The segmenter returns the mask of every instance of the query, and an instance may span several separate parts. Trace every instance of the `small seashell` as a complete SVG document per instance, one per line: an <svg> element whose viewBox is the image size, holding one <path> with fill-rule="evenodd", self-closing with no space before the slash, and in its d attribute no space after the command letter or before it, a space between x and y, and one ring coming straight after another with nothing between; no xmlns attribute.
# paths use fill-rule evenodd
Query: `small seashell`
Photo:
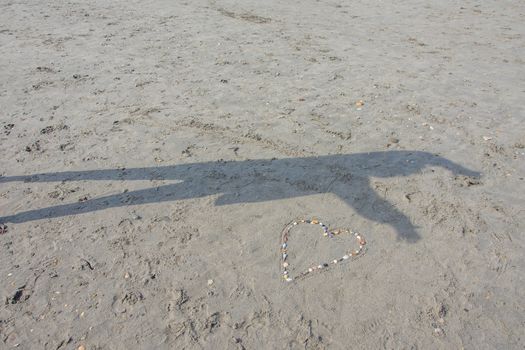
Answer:
<svg viewBox="0 0 525 350"><path fill-rule="evenodd" d="M335 264L339 261L336 259L334 259L333 262Z"/></svg>
<svg viewBox="0 0 525 350"><path fill-rule="evenodd" d="M345 260L349 259L349 255L344 255L343 258Z"/></svg>
<svg viewBox="0 0 525 350"><path fill-rule="evenodd" d="M292 280L292 278L286 278L287 283L288 282L291 282Z"/></svg>
<svg viewBox="0 0 525 350"><path fill-rule="evenodd" d="M308 272L313 272L313 270L314 269L310 268L309 267Z"/></svg>
<svg viewBox="0 0 525 350"><path fill-rule="evenodd" d="M311 224L319 224L319 221L315 219L311 221Z"/></svg>
<svg viewBox="0 0 525 350"><path fill-rule="evenodd" d="M323 265L318 265L317 267L318 269L322 269L323 267Z"/></svg>
<svg viewBox="0 0 525 350"><path fill-rule="evenodd" d="M284 272L283 270L283 275L286 275L284 276L288 275L288 271L286 269Z"/></svg>
<svg viewBox="0 0 525 350"><path fill-rule="evenodd" d="M294 226L298 224L297 222L293 222L293 224Z"/></svg>
<svg viewBox="0 0 525 350"><path fill-rule="evenodd" d="M281 265L285 268L289 266L290 265L286 262L285 262Z"/></svg>
<svg viewBox="0 0 525 350"><path fill-rule="evenodd" d="M282 246L283 249L286 249L287 247L287 243L283 243Z"/></svg>
<svg viewBox="0 0 525 350"><path fill-rule="evenodd" d="M285 253L282 255L283 260L285 260L286 259L288 255Z"/></svg>

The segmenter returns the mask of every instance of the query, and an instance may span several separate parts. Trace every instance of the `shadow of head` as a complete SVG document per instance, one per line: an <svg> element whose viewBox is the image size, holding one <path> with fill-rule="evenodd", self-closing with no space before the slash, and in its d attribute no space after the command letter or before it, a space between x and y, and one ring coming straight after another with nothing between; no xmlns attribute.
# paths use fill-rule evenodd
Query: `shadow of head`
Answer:
<svg viewBox="0 0 525 350"><path fill-rule="evenodd" d="M322 193L333 193L354 209L359 214L373 221L391 225L397 232L398 238L409 241L419 240L419 234L408 218L376 193L370 185L370 177L399 177L417 174L427 167L442 167L457 175L476 177L480 174L439 156L419 151L389 151L339 155L330 155L314 157L192 163L161 167L75 171L36 174L27 176L16 176L0 177L0 182L20 181L31 182L38 182L100 180L119 180L124 181L162 179L182 181L177 183L87 200L81 204L76 203L26 211L0 219L4 222L10 221L19 222L90 212L113 207L197 198L212 195L219 195L216 205L270 201Z"/></svg>

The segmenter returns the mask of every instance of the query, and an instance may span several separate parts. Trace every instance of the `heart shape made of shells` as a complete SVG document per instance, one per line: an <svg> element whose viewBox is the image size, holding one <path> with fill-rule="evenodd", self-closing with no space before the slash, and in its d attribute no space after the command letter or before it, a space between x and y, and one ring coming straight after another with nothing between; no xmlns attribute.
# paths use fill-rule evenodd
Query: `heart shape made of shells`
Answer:
<svg viewBox="0 0 525 350"><path fill-rule="evenodd" d="M281 239L281 244L280 248L281 252L281 264L283 281L290 282L301 279L312 273L327 269L331 266L348 260L352 257L356 257L364 252L364 247L366 242L362 235L347 229L330 230L325 224L316 219L310 220L296 220L286 225L282 232ZM324 237L331 238L338 235L345 234L350 234L355 237L359 244L359 248L357 249L351 250L341 257L334 259L328 263L322 263L315 265L300 273L295 277L291 277L289 273L290 265L288 261L288 240L291 229L300 224L305 224L318 225L322 227Z"/></svg>

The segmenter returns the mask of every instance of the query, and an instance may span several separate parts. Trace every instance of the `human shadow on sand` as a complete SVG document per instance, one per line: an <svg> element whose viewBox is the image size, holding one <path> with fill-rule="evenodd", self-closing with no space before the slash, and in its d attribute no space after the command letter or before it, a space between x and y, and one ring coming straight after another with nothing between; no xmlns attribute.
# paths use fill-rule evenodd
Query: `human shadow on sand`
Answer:
<svg viewBox="0 0 525 350"><path fill-rule="evenodd" d="M398 238L412 242L419 240L419 235L411 221L392 204L380 197L371 186L370 177L386 178L406 176L418 173L426 167L443 167L455 174L478 178L480 174L439 156L430 153L418 151L387 151L365 153L297 158L207 162L155 167L122 169L110 169L79 171L70 171L29 175L0 177L0 183L17 181L30 182L56 182L94 180L180 180L181 182L145 189L121 193L74 203L53 206L45 208L29 210L0 218L0 223L19 223L47 218L53 218L102 210L108 208L204 197L219 194L215 205L269 201L325 193L335 194L353 208L360 215L375 222L389 224L396 230Z"/></svg>

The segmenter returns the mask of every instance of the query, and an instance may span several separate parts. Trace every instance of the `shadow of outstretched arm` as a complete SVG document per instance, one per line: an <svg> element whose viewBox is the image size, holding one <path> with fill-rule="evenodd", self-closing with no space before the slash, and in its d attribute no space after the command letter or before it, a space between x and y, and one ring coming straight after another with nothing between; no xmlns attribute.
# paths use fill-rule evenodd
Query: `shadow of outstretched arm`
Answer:
<svg viewBox="0 0 525 350"><path fill-rule="evenodd" d="M481 177L481 172L471 170L461 165L442 157L434 156L429 159L428 165L433 166L441 167L448 170L455 175L461 175L469 177L477 178Z"/></svg>
<svg viewBox="0 0 525 350"><path fill-rule="evenodd" d="M205 195L192 192L185 183L173 184L112 195L69 204L58 205L40 209L36 209L18 213L14 215L4 217L0 217L0 222L20 223L48 218L54 218L92 212L110 208L170 201L181 199L200 197Z"/></svg>
<svg viewBox="0 0 525 350"><path fill-rule="evenodd" d="M124 180L128 181L133 180L170 179L176 178L178 174L177 168L191 169L191 165L185 167L171 166L143 168L104 169L96 170L71 171L43 173L30 175L4 176L0 176L0 183L15 182L55 182L92 180L96 181L109 180Z"/></svg>

